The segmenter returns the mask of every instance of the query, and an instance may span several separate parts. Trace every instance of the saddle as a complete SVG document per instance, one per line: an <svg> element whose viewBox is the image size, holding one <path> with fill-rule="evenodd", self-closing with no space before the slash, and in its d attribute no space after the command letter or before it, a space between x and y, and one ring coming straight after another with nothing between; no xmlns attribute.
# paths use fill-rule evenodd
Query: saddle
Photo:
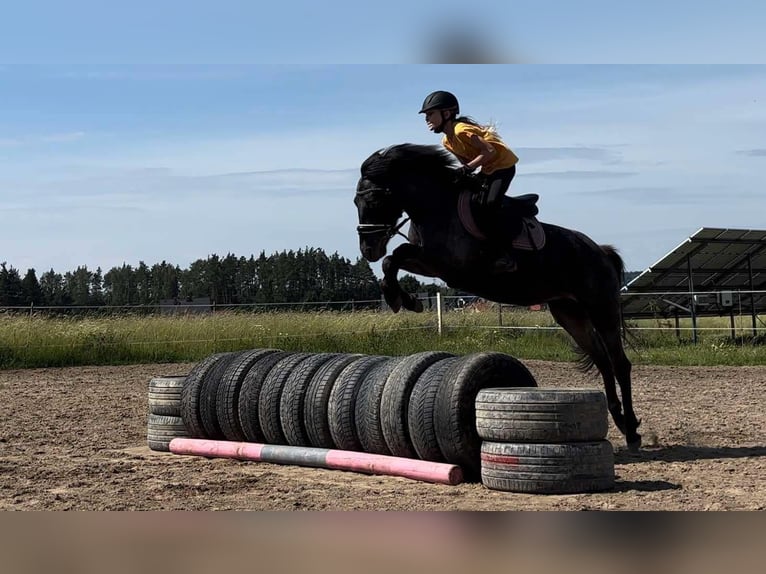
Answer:
<svg viewBox="0 0 766 574"><path fill-rule="evenodd" d="M539 211L536 203L540 197L536 194L526 194L521 196L509 197L504 197L501 209L501 224L503 228L509 230L511 248L528 251L536 251L542 249L545 244L545 234L542 226L536 218ZM473 199L475 193L471 190L465 190L458 197L458 211L461 222L468 233L477 239L483 241L488 240L488 234L484 230L488 224L480 206Z"/></svg>

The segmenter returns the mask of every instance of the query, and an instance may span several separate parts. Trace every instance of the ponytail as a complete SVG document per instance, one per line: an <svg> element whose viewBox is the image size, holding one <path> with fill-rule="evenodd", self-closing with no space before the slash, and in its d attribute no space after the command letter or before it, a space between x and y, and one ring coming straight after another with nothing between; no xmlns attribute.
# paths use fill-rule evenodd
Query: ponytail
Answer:
<svg viewBox="0 0 766 574"><path fill-rule="evenodd" d="M478 127L488 132L497 135L499 138L499 134L493 121L488 124L482 124L477 121L469 116L459 116L453 119L456 123L460 122L469 124L470 125Z"/></svg>

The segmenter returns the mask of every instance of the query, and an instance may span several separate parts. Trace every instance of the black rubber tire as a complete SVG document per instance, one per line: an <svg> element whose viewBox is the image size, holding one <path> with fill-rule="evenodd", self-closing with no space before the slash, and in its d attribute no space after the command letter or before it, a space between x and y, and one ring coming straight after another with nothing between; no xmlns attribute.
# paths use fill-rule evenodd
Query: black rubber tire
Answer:
<svg viewBox="0 0 766 574"><path fill-rule="evenodd" d="M355 424L362 451L374 454L391 455L391 452L386 442L383 432L381 418L381 399L388 377L397 365L407 358L408 356L394 357L375 366L367 373L362 382L355 402Z"/></svg>
<svg viewBox="0 0 766 574"><path fill-rule="evenodd" d="M259 417L266 444L286 445L287 441L282 429L280 418L280 403L283 390L289 376L301 363L315 355L310 353L295 353L276 363L264 380L260 395L258 406Z"/></svg>
<svg viewBox="0 0 766 574"><path fill-rule="evenodd" d="M328 421L333 442L338 449L356 451L362 450L355 423L355 403L363 381L373 367L392 358L381 356L369 356L354 362L344 369L336 379L331 391L328 403Z"/></svg>
<svg viewBox="0 0 766 574"><path fill-rule="evenodd" d="M304 424L309 442L309 446L320 448L334 448L328 420L328 406L330 393L337 378L344 369L352 363L365 357L363 354L343 354L324 364L311 379L305 393L304 404Z"/></svg>
<svg viewBox="0 0 766 574"><path fill-rule="evenodd" d="M289 374L281 394L279 408L281 428L288 445L295 446L309 446L310 444L304 420L305 401L307 389L313 377L323 365L332 360L338 358L338 354L321 353L312 356L303 361Z"/></svg>
<svg viewBox="0 0 766 574"><path fill-rule="evenodd" d="M254 349L242 353L233 361L229 365L221 377L217 392L216 413L218 423L225 439L232 441L246 441L239 418L239 401L241 388L245 378L253 366L264 358L280 351L275 349Z"/></svg>
<svg viewBox="0 0 766 574"><path fill-rule="evenodd" d="M219 423L216 410L218 390L221 381L224 374L231 364L245 353L241 351L229 353L223 358L210 370L204 376L200 391L200 404L199 408L202 421L207 437L212 440L222 440L225 438Z"/></svg>
<svg viewBox="0 0 766 574"><path fill-rule="evenodd" d="M162 376L154 377L149 381L148 398L148 408L150 414L169 416L181 416L181 395L186 375L180 376Z"/></svg>
<svg viewBox="0 0 766 574"><path fill-rule="evenodd" d="M446 462L439 446L435 425L436 394L444 381L444 377L448 369L461 360L459 356L441 360L429 366L418 379L411 393L408 408L408 421L410 437L419 459L435 462Z"/></svg>
<svg viewBox="0 0 766 574"><path fill-rule="evenodd" d="M568 494L601 491L613 488L615 475L613 451L610 441L602 441L550 444L483 442L481 449L481 472L482 484L491 489L515 492L543 494Z"/></svg>
<svg viewBox="0 0 766 574"><path fill-rule="evenodd" d="M482 389L476 397L476 420L477 432L482 439L497 442L526 443L559 443L599 441L605 439L608 429L608 416L605 396L602 391L591 389L556 389L502 388L498 389Z"/></svg>
<svg viewBox="0 0 766 574"><path fill-rule="evenodd" d="M461 466L467 480L478 480L480 476L480 457L481 439L476 430L475 401L478 392L483 388L536 386L536 381L527 368L515 358L504 353L488 352L481 352L464 356L445 373L445 379L437 393L435 415L435 425L439 447L447 462Z"/></svg>
<svg viewBox="0 0 766 574"><path fill-rule="evenodd" d="M265 441L259 415L259 405L261 392L264 381L274 366L286 358L296 353L282 351L267 356L257 362L247 373L241 386L238 406L239 420L243 434L246 442L261 443Z"/></svg>
<svg viewBox="0 0 766 574"><path fill-rule="evenodd" d="M408 422L410 396L413 388L418 379L427 368L438 361L455 356L451 353L435 351L429 351L409 355L395 367L387 379L380 400L380 411L382 430L386 443L392 455L407 458L419 458L410 437Z"/></svg>
<svg viewBox="0 0 766 574"><path fill-rule="evenodd" d="M174 438L183 437L187 437L188 433L185 426L182 418L178 416L170 416L151 414L148 415L147 428L147 444L151 450L169 452L169 443Z"/></svg>
<svg viewBox="0 0 766 574"><path fill-rule="evenodd" d="M197 438L208 438L203 425L200 410L200 394L203 381L208 372L212 369L225 357L229 356L231 353L217 353L207 357L194 366L185 379L181 395L181 416L183 420L190 437Z"/></svg>

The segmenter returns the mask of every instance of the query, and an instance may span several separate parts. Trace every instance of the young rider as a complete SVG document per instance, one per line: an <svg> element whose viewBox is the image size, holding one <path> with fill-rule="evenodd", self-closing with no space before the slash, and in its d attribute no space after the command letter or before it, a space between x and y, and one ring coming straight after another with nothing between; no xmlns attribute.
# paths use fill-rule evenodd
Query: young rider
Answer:
<svg viewBox="0 0 766 574"><path fill-rule="evenodd" d="M425 114L426 123L431 131L438 134L443 134L442 143L462 164L462 171L469 176L481 167L481 172L476 176L483 180L485 191L481 194L480 201L494 221L495 233L502 236L502 230L498 229L500 221L500 209L503 198L515 175L518 158L491 126L485 126L466 116L460 116L459 103L455 95L446 91L435 91L427 96L419 113Z"/></svg>

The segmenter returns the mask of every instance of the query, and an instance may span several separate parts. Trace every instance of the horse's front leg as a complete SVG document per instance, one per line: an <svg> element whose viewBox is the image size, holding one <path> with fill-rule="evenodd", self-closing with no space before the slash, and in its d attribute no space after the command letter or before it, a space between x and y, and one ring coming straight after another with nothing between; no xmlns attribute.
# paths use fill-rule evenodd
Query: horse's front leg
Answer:
<svg viewBox="0 0 766 574"><path fill-rule="evenodd" d="M385 257L382 262L382 268L384 276L381 282L381 286L385 300L393 312L397 312L403 307L408 310L416 312L423 312L423 306L421 301L402 290L397 277L399 271L403 270L426 276L436 276L433 266L420 247L409 243L398 246L390 255Z"/></svg>

